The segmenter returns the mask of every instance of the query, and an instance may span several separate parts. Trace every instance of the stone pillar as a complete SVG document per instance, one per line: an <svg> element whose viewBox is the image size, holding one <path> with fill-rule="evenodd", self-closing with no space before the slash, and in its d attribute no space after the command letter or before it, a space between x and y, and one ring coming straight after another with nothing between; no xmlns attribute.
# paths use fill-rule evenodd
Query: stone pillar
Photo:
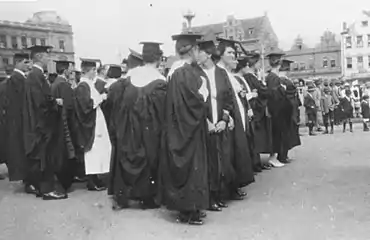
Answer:
<svg viewBox="0 0 370 240"><path fill-rule="evenodd" d="M4 80L7 76L6 71L5 73L5 68L2 57L0 55L0 82Z"/></svg>

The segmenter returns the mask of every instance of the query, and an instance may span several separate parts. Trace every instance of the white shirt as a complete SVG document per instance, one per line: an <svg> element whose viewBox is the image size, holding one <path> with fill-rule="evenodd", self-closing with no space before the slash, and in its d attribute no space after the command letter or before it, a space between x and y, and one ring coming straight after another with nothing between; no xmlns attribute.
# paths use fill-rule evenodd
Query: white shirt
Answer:
<svg viewBox="0 0 370 240"><path fill-rule="evenodd" d="M25 78L26 78L25 73L22 71L16 68L14 68L14 71L19 73Z"/></svg>
<svg viewBox="0 0 370 240"><path fill-rule="evenodd" d="M32 66L35 67L41 70L43 74L44 70L42 67L41 67L35 64Z"/></svg>
<svg viewBox="0 0 370 240"><path fill-rule="evenodd" d="M210 96L212 108L212 116L213 122L215 125L218 121L218 116L217 95L217 91L215 79L215 66L211 67L213 68L207 69L203 69L203 70L207 75L209 80L210 90Z"/></svg>

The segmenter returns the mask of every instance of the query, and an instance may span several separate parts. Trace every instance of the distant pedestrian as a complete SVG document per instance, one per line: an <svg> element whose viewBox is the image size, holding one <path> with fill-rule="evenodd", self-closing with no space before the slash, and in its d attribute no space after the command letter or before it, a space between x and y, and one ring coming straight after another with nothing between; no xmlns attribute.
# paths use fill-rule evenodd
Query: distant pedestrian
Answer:
<svg viewBox="0 0 370 240"><path fill-rule="evenodd" d="M361 111L363 122L363 131L369 131L368 123L370 119L370 112L369 99L369 95L364 95L361 104Z"/></svg>
<svg viewBox="0 0 370 240"><path fill-rule="evenodd" d="M331 95L331 92L329 87L325 87L324 89L324 93L321 99L321 106L323 118L323 120L325 128L324 134L328 134L329 132L328 130L329 124L330 121L330 128L331 126L330 134L333 134L334 132L334 111L336 103L335 103L334 99Z"/></svg>
<svg viewBox="0 0 370 240"><path fill-rule="evenodd" d="M351 96L351 91L348 89L346 89L345 92L345 97L342 98L340 104L340 108L342 109L343 115L343 132L347 131L346 130L346 125L348 121L350 128L350 132L353 132L352 123L353 114L354 106L354 101L352 97Z"/></svg>
<svg viewBox="0 0 370 240"><path fill-rule="evenodd" d="M304 99L304 105L306 112L308 120L309 135L312 136L316 135L313 131L313 129L316 119L317 110L315 101L312 94L316 90L314 86L315 85L309 85L307 91L308 89L308 91Z"/></svg>

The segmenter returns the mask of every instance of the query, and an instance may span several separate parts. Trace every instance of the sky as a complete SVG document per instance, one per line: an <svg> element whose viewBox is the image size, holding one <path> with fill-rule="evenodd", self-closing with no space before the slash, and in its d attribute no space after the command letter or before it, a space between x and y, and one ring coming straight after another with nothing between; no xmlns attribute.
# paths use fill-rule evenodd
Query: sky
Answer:
<svg viewBox="0 0 370 240"><path fill-rule="evenodd" d="M353 0L349 1L339 0L283 0L279 1L273 0L229 0L225 1L205 0L22 0L0 0L0 19L14 21L26 21L35 12L47 10L54 10L71 24L74 32L74 43L76 56L100 58L104 63L119 63L123 57L127 56L130 48L140 52L141 48L139 41L158 41L164 43L163 48L165 55L174 54L174 44L171 39L171 35L180 33L184 20L182 15L189 10L193 11L196 15L192 22L193 26L224 22L228 15L233 15L238 19L249 18L261 16L266 12L279 39L279 46L283 49L289 49L298 35L302 36L305 44L312 46L319 42L321 36L326 29L339 34L343 21L352 22L361 15L362 10L370 10L370 0Z"/></svg>

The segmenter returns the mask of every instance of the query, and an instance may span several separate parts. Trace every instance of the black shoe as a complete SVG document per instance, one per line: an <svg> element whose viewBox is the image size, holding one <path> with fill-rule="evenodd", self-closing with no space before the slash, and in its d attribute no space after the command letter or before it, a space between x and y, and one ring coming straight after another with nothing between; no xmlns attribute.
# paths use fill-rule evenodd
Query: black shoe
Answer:
<svg viewBox="0 0 370 240"><path fill-rule="evenodd" d="M33 185L27 184L25 186L25 192L28 194L32 194L37 196L35 197L41 197L43 196L38 189L36 189Z"/></svg>
<svg viewBox="0 0 370 240"><path fill-rule="evenodd" d="M329 134L329 132L330 131L326 130L322 133L325 134Z"/></svg>
<svg viewBox="0 0 370 240"><path fill-rule="evenodd" d="M82 183L87 181L87 179L85 178L80 177L76 176L73 178L73 183Z"/></svg>
<svg viewBox="0 0 370 240"><path fill-rule="evenodd" d="M155 209L161 207L158 204L157 205L153 199L147 199L149 200L145 200L141 201L141 204L143 209Z"/></svg>
<svg viewBox="0 0 370 240"><path fill-rule="evenodd" d="M239 195L238 193L235 193L231 196L231 200L243 200L244 198L244 197Z"/></svg>
<svg viewBox="0 0 370 240"><path fill-rule="evenodd" d="M130 207L129 206L127 199L123 196L123 194L119 193L121 194L115 194L117 195L113 196L112 201L113 201L112 210L117 211Z"/></svg>
<svg viewBox="0 0 370 240"><path fill-rule="evenodd" d="M87 187L88 191L103 191L107 189L105 186L99 186L95 184L96 185L91 184L87 184Z"/></svg>
<svg viewBox="0 0 370 240"><path fill-rule="evenodd" d="M228 208L228 206L225 202L221 201L218 201L217 205L222 208Z"/></svg>
<svg viewBox="0 0 370 240"><path fill-rule="evenodd" d="M200 219L201 218L206 218L207 214L205 211L198 211Z"/></svg>
<svg viewBox="0 0 370 240"><path fill-rule="evenodd" d="M263 164L262 167L263 170L271 170L272 167L268 164Z"/></svg>
<svg viewBox="0 0 370 240"><path fill-rule="evenodd" d="M248 196L247 195L247 193L243 191L239 188L238 190L237 188L237 194L242 197Z"/></svg>
<svg viewBox="0 0 370 240"><path fill-rule="evenodd" d="M253 171L254 169L254 172L258 173L262 172L262 168L259 166L254 166Z"/></svg>
<svg viewBox="0 0 370 240"><path fill-rule="evenodd" d="M199 216L197 217L191 217L188 223L190 225L203 225L203 221L201 220Z"/></svg>
<svg viewBox="0 0 370 240"><path fill-rule="evenodd" d="M0 174L0 180L5 180L6 178L6 177Z"/></svg>
<svg viewBox="0 0 370 240"><path fill-rule="evenodd" d="M219 212L222 211L222 208L216 203L213 204L212 203L208 210L211 211L215 211Z"/></svg>
<svg viewBox="0 0 370 240"><path fill-rule="evenodd" d="M64 193L60 193L56 191L51 192L46 194L43 194L43 200L58 200L67 199L68 197L68 195Z"/></svg>
<svg viewBox="0 0 370 240"><path fill-rule="evenodd" d="M283 159L285 160L278 160L282 163L284 164L288 164L291 162L287 159Z"/></svg>

